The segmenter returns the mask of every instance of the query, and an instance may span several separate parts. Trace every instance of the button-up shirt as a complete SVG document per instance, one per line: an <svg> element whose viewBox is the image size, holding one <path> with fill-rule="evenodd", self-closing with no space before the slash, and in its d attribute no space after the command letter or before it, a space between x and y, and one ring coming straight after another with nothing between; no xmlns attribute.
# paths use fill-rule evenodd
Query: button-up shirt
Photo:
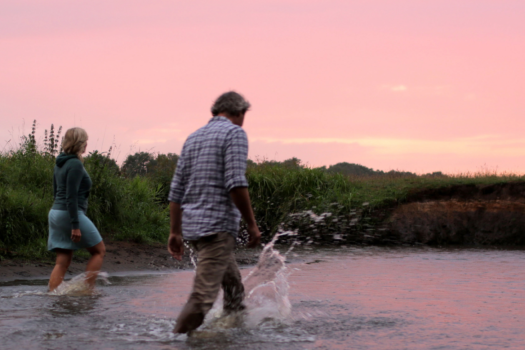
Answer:
<svg viewBox="0 0 525 350"><path fill-rule="evenodd" d="M234 124L226 117L215 116L210 120L208 124L190 135L184 144L170 188L169 201L181 204L182 214L182 231L184 239L193 240L219 232L227 232L236 237L239 231L240 213L233 202L229 194L230 190L237 187L247 187L248 183L245 176L248 150L248 143L246 134L242 128Z"/></svg>

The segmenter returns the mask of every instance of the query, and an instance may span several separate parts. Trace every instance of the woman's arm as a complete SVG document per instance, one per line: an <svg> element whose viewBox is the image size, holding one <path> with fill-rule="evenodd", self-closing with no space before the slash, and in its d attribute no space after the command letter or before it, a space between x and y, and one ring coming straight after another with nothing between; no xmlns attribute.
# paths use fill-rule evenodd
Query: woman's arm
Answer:
<svg viewBox="0 0 525 350"><path fill-rule="evenodd" d="M68 171L66 177L66 203L67 209L69 213L72 230L79 229L78 208L78 193L81 181L84 174L84 169L82 164L79 161L78 164L74 164Z"/></svg>
<svg viewBox="0 0 525 350"><path fill-rule="evenodd" d="M56 199L57 189L56 175L54 172L53 177L53 197L54 201Z"/></svg>

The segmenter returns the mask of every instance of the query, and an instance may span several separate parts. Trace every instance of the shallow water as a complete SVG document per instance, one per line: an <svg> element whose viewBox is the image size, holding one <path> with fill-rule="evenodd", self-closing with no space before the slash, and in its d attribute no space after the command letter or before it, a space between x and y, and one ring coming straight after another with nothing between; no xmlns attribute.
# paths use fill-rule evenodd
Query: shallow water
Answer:
<svg viewBox="0 0 525 350"><path fill-rule="evenodd" d="M525 251L511 250L403 248L342 248L334 249L297 249L287 255L287 269L276 278L259 285L252 298L244 326L232 328L213 322L192 337L176 336L171 333L177 316L189 294L194 271L178 271L168 274L137 275L132 273L109 277L110 284L97 286L98 294L91 296L45 295L47 281L27 281L0 284L0 349L276 349L525 349ZM253 267L241 269L246 277Z"/></svg>

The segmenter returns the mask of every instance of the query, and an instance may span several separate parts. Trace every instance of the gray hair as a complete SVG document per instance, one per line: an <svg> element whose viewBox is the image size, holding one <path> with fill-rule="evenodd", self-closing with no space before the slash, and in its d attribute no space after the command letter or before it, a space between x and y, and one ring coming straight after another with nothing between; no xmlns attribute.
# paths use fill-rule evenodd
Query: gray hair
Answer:
<svg viewBox="0 0 525 350"><path fill-rule="evenodd" d="M219 96L214 103L211 108L211 112L214 117L222 113L226 113L231 116L239 116L249 110L251 106L249 102L241 95L234 91L229 91Z"/></svg>

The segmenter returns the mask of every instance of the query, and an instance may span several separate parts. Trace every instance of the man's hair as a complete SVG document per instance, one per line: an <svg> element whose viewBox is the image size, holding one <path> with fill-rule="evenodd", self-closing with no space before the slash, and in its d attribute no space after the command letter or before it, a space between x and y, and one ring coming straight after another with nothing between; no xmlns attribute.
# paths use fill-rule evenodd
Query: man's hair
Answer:
<svg viewBox="0 0 525 350"><path fill-rule="evenodd" d="M211 112L214 117L222 113L226 113L231 116L239 116L249 110L251 106L249 102L241 95L234 91L229 91L219 96L214 103L211 108Z"/></svg>

